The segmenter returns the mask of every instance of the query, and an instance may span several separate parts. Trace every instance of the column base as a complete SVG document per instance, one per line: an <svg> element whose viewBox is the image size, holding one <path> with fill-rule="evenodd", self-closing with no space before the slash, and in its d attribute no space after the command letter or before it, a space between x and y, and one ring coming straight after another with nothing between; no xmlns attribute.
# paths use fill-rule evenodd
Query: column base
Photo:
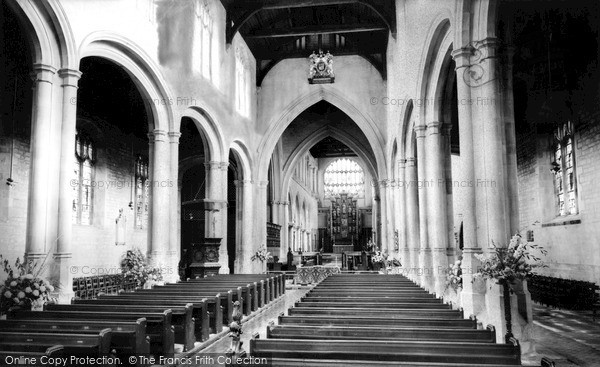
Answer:
<svg viewBox="0 0 600 367"><path fill-rule="evenodd" d="M419 255L421 267L419 275L421 273L420 280L421 286L430 293L434 291L434 273L432 257L432 252L430 248L425 248L420 251Z"/></svg>
<svg viewBox="0 0 600 367"><path fill-rule="evenodd" d="M54 253L53 255L54 265L53 263L54 269L49 275L50 279L49 280L51 284L55 285L55 291L52 297L55 297L58 303L63 304L70 304L75 295L73 288L73 274L75 269L71 268L72 253Z"/></svg>
<svg viewBox="0 0 600 367"><path fill-rule="evenodd" d="M438 297L442 297L445 291L446 287L446 279L448 268L448 260L446 252L446 248L434 248L432 251L432 260L434 267L433 278L434 276L434 288L435 292Z"/></svg>

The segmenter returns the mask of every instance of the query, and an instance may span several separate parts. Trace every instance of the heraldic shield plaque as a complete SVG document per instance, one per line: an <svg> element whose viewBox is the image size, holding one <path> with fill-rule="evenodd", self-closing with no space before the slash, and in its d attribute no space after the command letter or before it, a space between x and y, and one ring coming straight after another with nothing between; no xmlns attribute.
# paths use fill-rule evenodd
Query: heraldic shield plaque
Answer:
<svg viewBox="0 0 600 367"><path fill-rule="evenodd" d="M333 83L335 79L335 75L333 71L333 57L328 51L325 55L320 49L318 54L314 52L309 56L309 67L308 80L310 84L316 84Z"/></svg>

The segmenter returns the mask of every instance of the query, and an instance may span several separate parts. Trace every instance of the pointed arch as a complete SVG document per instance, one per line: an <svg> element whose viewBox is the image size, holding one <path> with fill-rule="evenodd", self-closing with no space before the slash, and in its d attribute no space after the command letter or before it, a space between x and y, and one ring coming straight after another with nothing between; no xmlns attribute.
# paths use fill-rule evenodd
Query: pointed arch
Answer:
<svg viewBox="0 0 600 367"><path fill-rule="evenodd" d="M243 142L238 140L234 140L231 145L230 149L234 154L239 163L239 170L241 174L241 179L248 180L252 180L252 169L251 171L252 163L251 156L248 149Z"/></svg>
<svg viewBox="0 0 600 367"><path fill-rule="evenodd" d="M298 115L311 106L320 101L324 100L339 108L354 121L365 135L375 155L375 164L377 176L386 177L386 162L384 152L385 140L375 122L369 117L356 108L356 106L336 93L325 89L316 89L315 91L300 97L288 105L279 116L276 116L268 125L270 128L264 136L259 145L262 149L259 153L257 172L259 179L265 179L269 160L277 143L285 130Z"/></svg>

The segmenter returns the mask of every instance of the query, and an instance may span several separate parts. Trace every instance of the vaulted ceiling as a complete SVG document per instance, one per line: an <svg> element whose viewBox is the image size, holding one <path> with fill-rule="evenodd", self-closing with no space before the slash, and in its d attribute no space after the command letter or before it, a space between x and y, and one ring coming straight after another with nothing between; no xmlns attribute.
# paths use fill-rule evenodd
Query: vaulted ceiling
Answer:
<svg viewBox="0 0 600 367"><path fill-rule="evenodd" d="M257 84L260 85L266 73L279 61L289 58L307 58L312 52L321 49L334 55L358 55L367 59L385 76L386 51L389 34L395 35L396 30L395 11L395 2L390 0L226 0L221 0L227 11L227 42L230 43L238 31L246 42L257 61Z"/></svg>

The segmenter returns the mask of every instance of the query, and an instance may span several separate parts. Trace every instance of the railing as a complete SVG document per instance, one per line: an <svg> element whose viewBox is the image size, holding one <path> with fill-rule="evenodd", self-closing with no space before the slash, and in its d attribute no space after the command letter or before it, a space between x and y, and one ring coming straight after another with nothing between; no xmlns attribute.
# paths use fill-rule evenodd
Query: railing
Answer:
<svg viewBox="0 0 600 367"><path fill-rule="evenodd" d="M597 307L599 300L598 287L595 283L583 281L564 279L538 275L534 275L528 281L528 290L531 292L531 299L544 305L565 309L578 310L593 310Z"/></svg>
<svg viewBox="0 0 600 367"><path fill-rule="evenodd" d="M137 283L134 278L130 277L126 278L121 274L111 274L113 275L96 276L73 278L73 289L76 298L87 299L91 299L96 297L100 293L116 294L121 290L128 291L132 291L136 289Z"/></svg>

